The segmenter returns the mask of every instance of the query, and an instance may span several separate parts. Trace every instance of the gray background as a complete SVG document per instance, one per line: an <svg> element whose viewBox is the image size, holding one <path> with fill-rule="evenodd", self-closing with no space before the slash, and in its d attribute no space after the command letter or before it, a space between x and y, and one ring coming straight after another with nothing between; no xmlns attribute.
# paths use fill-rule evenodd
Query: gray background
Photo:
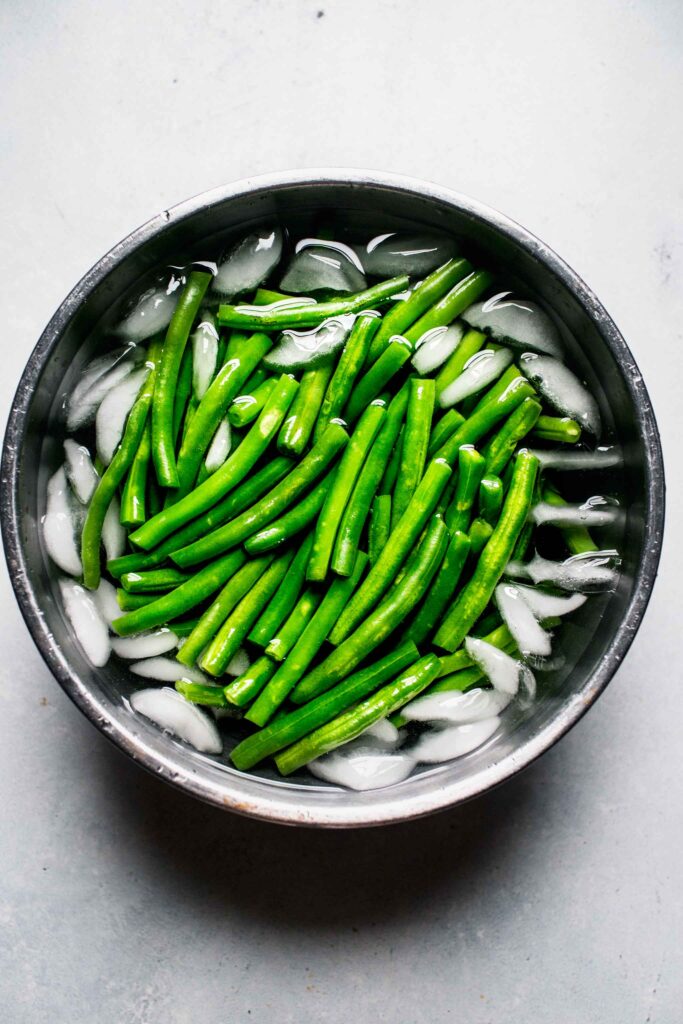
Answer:
<svg viewBox="0 0 683 1024"><path fill-rule="evenodd" d="M523 777L469 806L411 825L346 834L287 830L233 817L183 798L126 761L72 707L44 668L19 617L6 575L2 579L0 794L0 1017L9 1024L101 1021L150 1024L295 1021L502 1024L620 1024L683 1021L680 951L683 944L680 611L681 449L683 426L680 383L683 153L680 134L683 9L677 0L549 2L306 0L120 2L3 0L0 10L0 96L4 109L0 204L3 411L38 334L65 292L107 248L148 216L189 195L242 176L289 167L340 165L396 170L458 188L508 213L550 243L595 289L624 331L650 388L668 450L669 539L652 605L626 664L587 719Z"/></svg>

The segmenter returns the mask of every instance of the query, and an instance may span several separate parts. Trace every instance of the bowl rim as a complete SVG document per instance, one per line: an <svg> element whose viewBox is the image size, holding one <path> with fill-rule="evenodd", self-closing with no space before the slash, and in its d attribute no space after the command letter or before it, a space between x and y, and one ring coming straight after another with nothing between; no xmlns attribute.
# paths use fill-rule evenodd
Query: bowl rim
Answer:
<svg viewBox="0 0 683 1024"><path fill-rule="evenodd" d="M259 819L287 824L323 827L349 827L378 825L416 818L474 798L520 773L568 732L602 693L626 654L641 623L654 586L663 540L665 484L661 442L650 398L635 360L613 320L587 285L550 247L509 217L464 194L430 182L394 173L347 168L315 168L264 174L240 180L203 192L156 215L134 230L93 265L63 300L43 331L26 364L11 405L2 452L0 512L4 548L12 585L24 620L46 664L69 697L109 739L141 765L178 788L216 806ZM631 396L643 442L646 489L643 548L629 604L603 658L584 685L538 733L470 778L456 778L425 793L412 794L402 786L375 791L373 803L364 805L361 793L355 805L306 808L306 800L283 798L284 793L305 795L305 788L262 781L263 793L241 792L237 774L226 772L220 784L182 767L173 756L173 745L159 732L160 743L143 736L124 722L115 722L69 664L50 633L34 593L21 542L17 480L29 406L42 369L79 306L119 263L149 240L206 207L259 192L318 185L379 188L454 207L472 219L486 222L547 267L572 294L595 326L618 363Z"/></svg>

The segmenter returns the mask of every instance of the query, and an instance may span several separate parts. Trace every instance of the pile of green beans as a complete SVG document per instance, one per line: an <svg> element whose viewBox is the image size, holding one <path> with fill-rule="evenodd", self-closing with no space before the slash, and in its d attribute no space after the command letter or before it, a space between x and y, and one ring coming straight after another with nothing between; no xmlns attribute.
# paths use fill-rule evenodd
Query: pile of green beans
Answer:
<svg viewBox="0 0 683 1024"><path fill-rule="evenodd" d="M372 284L359 293L295 298L264 288L239 294L232 303L211 304L211 271L202 263L188 272L167 331L147 345L147 377L128 415L121 442L93 492L84 521L81 546L84 586L97 589L103 572L102 537L107 512L118 496L128 548L105 565L122 612L111 628L123 638L168 625L181 640L176 660L194 672L175 686L187 700L242 720L242 739L229 755L236 768L246 771L270 757L285 776L391 715L400 723L400 707L423 690L467 689L482 680L462 646L469 635L481 636L502 650L515 652L514 641L490 602L508 562L527 548L531 537L530 514L535 502L564 503L553 481L539 480L539 460L524 447L525 439L569 446L581 440L580 424L549 409L513 362L491 385L444 411L438 399L486 343L485 333L463 327L460 342L433 372L419 377L410 362L427 334L454 324L470 304L492 294L494 277L457 256L417 281L408 274ZM314 331L324 320L355 314L345 342L329 354L281 373L270 370L281 330ZM202 315L217 326L216 363L211 375L187 343ZM585 527L556 530L571 554L597 548ZM221 465L205 458L220 425L232 444ZM242 650L249 666L235 678L225 672ZM193 380L205 373L203 388L193 393Z"/></svg>

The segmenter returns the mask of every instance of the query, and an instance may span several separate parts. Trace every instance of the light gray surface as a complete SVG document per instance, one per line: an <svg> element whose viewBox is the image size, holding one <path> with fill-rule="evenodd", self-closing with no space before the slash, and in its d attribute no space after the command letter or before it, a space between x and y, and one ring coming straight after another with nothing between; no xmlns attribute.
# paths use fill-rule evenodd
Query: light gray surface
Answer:
<svg viewBox="0 0 683 1024"><path fill-rule="evenodd" d="M519 780L460 810L406 826L344 834L285 830L231 817L182 797L128 763L68 704L34 650L3 575L0 691L0 1005L7 1024L108 1021L153 1024L293 1021L506 1024L549 1021L553 1024L678 1024L683 1017L680 952L683 936L680 616L681 442L682 155L677 115L683 83L683 12L678 2L395 2L362 0L103 3L5 1L0 10L0 94L4 108L0 199L3 343L2 408L6 410L24 362L46 320L71 285L107 248L153 212L220 182L280 167L342 165L384 168L440 181L500 208L549 242L595 289L626 335L649 385L664 437L669 477L669 524L662 571L646 621L623 668L588 718Z"/></svg>

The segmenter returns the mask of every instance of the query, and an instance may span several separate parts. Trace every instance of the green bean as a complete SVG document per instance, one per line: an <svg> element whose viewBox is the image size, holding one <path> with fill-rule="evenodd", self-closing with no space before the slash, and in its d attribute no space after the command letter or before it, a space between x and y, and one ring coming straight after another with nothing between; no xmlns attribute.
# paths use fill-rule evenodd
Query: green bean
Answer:
<svg viewBox="0 0 683 1024"><path fill-rule="evenodd" d="M348 601L359 581L367 563L367 555L359 553L351 577L335 579L328 589L314 614L285 659L246 715L248 720L260 726L265 725L285 700L287 696L302 678L325 641L333 624Z"/></svg>
<svg viewBox="0 0 683 1024"><path fill-rule="evenodd" d="M199 619L194 629L176 655L178 661L187 666L192 666L215 636L237 604L256 584L272 561L272 556L244 563L225 584L217 596Z"/></svg>
<svg viewBox="0 0 683 1024"><path fill-rule="evenodd" d="M488 542L493 532L493 525L480 517L474 519L470 527L468 536L470 540L471 552L472 556L478 556Z"/></svg>
<svg viewBox="0 0 683 1024"><path fill-rule="evenodd" d="M333 369L333 363L327 363L305 372L302 377L298 394L281 429L277 442L279 451L286 455L299 456L309 443L325 394Z"/></svg>
<svg viewBox="0 0 683 1024"><path fill-rule="evenodd" d="M483 613L471 629L471 635L477 638L482 638L490 632L498 628L502 623L502 619L497 609L489 605L489 610Z"/></svg>
<svg viewBox="0 0 683 1024"><path fill-rule="evenodd" d="M298 386L290 376L283 375L261 414L237 449L216 472L192 492L148 521L130 536L130 541L137 546L147 550L156 546L166 537L195 517L206 511L244 479L264 452L277 431L290 405Z"/></svg>
<svg viewBox="0 0 683 1024"><path fill-rule="evenodd" d="M117 588L117 601L121 610L125 612L137 610L150 604L156 600L158 595L153 593L135 594L131 594L121 588Z"/></svg>
<svg viewBox="0 0 683 1024"><path fill-rule="evenodd" d="M465 310L468 306L479 298L490 285L493 279L492 275L486 271L475 271L456 283L452 289L421 316L405 333L405 337L414 344L428 331L449 324Z"/></svg>
<svg viewBox="0 0 683 1024"><path fill-rule="evenodd" d="M413 642L405 642L393 652L364 669L357 672L329 691L300 708L283 716L265 728L242 741L230 754L233 763L239 770L246 770L336 717L340 713L364 698L405 668L420 655Z"/></svg>
<svg viewBox="0 0 683 1024"><path fill-rule="evenodd" d="M561 533L569 551L573 555L597 551L598 547L587 528L580 525L558 527ZM542 488L542 497L548 504L558 507L568 504L557 490L549 482L544 480Z"/></svg>
<svg viewBox="0 0 683 1024"><path fill-rule="evenodd" d="M292 296L285 293L263 288L258 288L255 294L253 301L253 305L268 305L285 300L291 300Z"/></svg>
<svg viewBox="0 0 683 1024"><path fill-rule="evenodd" d="M249 554L258 554L275 549L286 543L312 523L318 515L324 503L334 475L332 470L312 488L310 492L282 515L248 538L243 544Z"/></svg>
<svg viewBox="0 0 683 1024"><path fill-rule="evenodd" d="M506 466L513 454L518 444L532 429L540 414L541 406L539 402L532 398L526 398L512 412L499 430L485 445L482 452L486 460L486 469L487 475L499 474Z"/></svg>
<svg viewBox="0 0 683 1024"><path fill-rule="evenodd" d="M422 599L442 560L448 540L448 531L440 517L433 516L421 544L409 562L402 579L393 587L385 598L339 645L327 658L300 681L290 698L294 703L303 703L317 696L341 680L351 671L395 630L411 610Z"/></svg>
<svg viewBox="0 0 683 1024"><path fill-rule="evenodd" d="M147 519L151 518L159 512L163 507L162 490L159 485L154 474L150 474L148 479L147 494Z"/></svg>
<svg viewBox="0 0 683 1024"><path fill-rule="evenodd" d="M499 517L502 506L504 494L504 489L502 481L498 476L488 474L481 481L479 488L479 509L481 518L492 525L495 525Z"/></svg>
<svg viewBox="0 0 683 1024"><path fill-rule="evenodd" d="M342 614L331 635L331 643L338 644L342 642L380 600L391 585L400 569L432 515L451 472L449 467L444 461L434 461L429 464L426 472L398 526L392 532L380 555L363 583Z"/></svg>
<svg viewBox="0 0 683 1024"><path fill-rule="evenodd" d="M432 379L411 378L404 434L401 451L401 461L392 500L392 527L398 523L423 475L427 456L435 398L435 385Z"/></svg>
<svg viewBox="0 0 683 1024"><path fill-rule="evenodd" d="M405 427L401 425L398 437L391 453L378 489L378 493L382 495L386 494L392 497L397 479L402 455L403 439L405 431Z"/></svg>
<svg viewBox="0 0 683 1024"><path fill-rule="evenodd" d="M580 441L582 432L580 424L569 417L558 417L546 415L540 415L531 434L534 438L561 443L575 444Z"/></svg>
<svg viewBox="0 0 683 1024"><path fill-rule="evenodd" d="M292 300L263 307L220 305L218 313L218 322L229 327L260 329L266 331L276 331L285 329L316 326L324 320L329 318L373 308L385 304L409 285L409 277L401 276L378 284L364 291L339 299L318 303L298 304Z"/></svg>
<svg viewBox="0 0 683 1024"><path fill-rule="evenodd" d="M399 301L384 315L381 326L372 344L369 357L369 362L374 362L382 353L393 336L402 334L436 302L441 299L456 284L472 272L472 266L466 259L454 258L438 268L417 284L406 298Z"/></svg>
<svg viewBox="0 0 683 1024"><path fill-rule="evenodd" d="M308 587L299 597L294 608L279 630L270 640L266 648L266 655L279 662L283 662L299 639L316 612L322 600L321 593Z"/></svg>
<svg viewBox="0 0 683 1024"><path fill-rule="evenodd" d="M483 550L472 576L441 625L435 637L435 644L451 652L459 646L488 604L509 560L520 532L529 514L538 470L538 461L527 449L517 453L512 481L497 525L490 539Z"/></svg>
<svg viewBox="0 0 683 1024"><path fill-rule="evenodd" d="M260 364L253 371L245 382L241 392L234 401L239 402L240 397L244 395L250 394L266 380L270 378L270 373Z"/></svg>
<svg viewBox="0 0 683 1024"><path fill-rule="evenodd" d="M244 673L225 687L223 692L228 702L239 707L246 706L258 695L276 671L277 666L275 661L264 655L254 661Z"/></svg>
<svg viewBox="0 0 683 1024"><path fill-rule="evenodd" d="M462 373L466 364L475 354L481 350L486 341L486 334L475 330L468 330L463 336L458 346L438 373L435 382L437 397Z"/></svg>
<svg viewBox="0 0 683 1024"><path fill-rule="evenodd" d="M194 703L206 706L217 707L226 707L228 703L226 699L222 687L215 685L211 685L198 683L194 683L188 680L180 680L175 683L175 689L187 700Z"/></svg>
<svg viewBox="0 0 683 1024"><path fill-rule="evenodd" d="M229 361L234 359L241 360L248 352L250 345L250 338L253 336L247 331L240 331L236 330L230 332L226 349L226 360Z"/></svg>
<svg viewBox="0 0 683 1024"><path fill-rule="evenodd" d="M334 423L328 429L311 451L280 483L248 510L199 540L172 553L173 560L183 568L205 560L243 541L263 528L287 508L321 476L348 440L348 435L341 425Z"/></svg>
<svg viewBox="0 0 683 1024"><path fill-rule="evenodd" d="M175 452L178 444L178 440L192 392L192 352L190 347L186 347L182 357L176 385L173 403L172 432Z"/></svg>
<svg viewBox="0 0 683 1024"><path fill-rule="evenodd" d="M169 622L168 627L174 634L180 638L184 638L190 635L197 623L198 619L190 619L178 620Z"/></svg>
<svg viewBox="0 0 683 1024"><path fill-rule="evenodd" d="M173 425L174 400L182 358L192 325L211 278L211 273L194 269L189 275L185 286L179 298L167 331L160 360L152 410L152 454L158 481L162 486L177 487L179 483L176 465Z"/></svg>
<svg viewBox="0 0 683 1024"><path fill-rule="evenodd" d="M411 356L412 352L412 347L404 338L394 337L387 346L380 357L376 360L357 382L347 404L343 414L344 419L353 423L367 407L385 388L389 382L401 369Z"/></svg>
<svg viewBox="0 0 683 1024"><path fill-rule="evenodd" d="M128 527L140 525L145 522L146 514L146 495L149 463L151 456L151 427L148 416L136 453L133 458L126 480L121 499L120 520L122 525Z"/></svg>
<svg viewBox="0 0 683 1024"><path fill-rule="evenodd" d="M83 527L81 541L81 554L84 587L94 590L99 586L101 576L100 551L103 525L109 507L137 452L145 426L155 390L156 370L152 368L128 416L122 440L109 465L100 479L91 498Z"/></svg>
<svg viewBox="0 0 683 1024"><path fill-rule="evenodd" d="M383 494L375 497L372 504L370 524L368 538L370 564L374 566L388 542L391 531L392 498L390 494Z"/></svg>
<svg viewBox="0 0 683 1024"><path fill-rule="evenodd" d="M403 671L399 678L385 686L356 706L311 733L292 746L286 749L274 759L281 774L287 775L313 760L360 735L376 722L387 717L422 692L435 678L439 665L438 658L432 654L428 654Z"/></svg>
<svg viewBox="0 0 683 1024"><path fill-rule="evenodd" d="M470 538L464 533L457 531L452 534L443 560L410 626L404 635L418 645L424 643L437 625L456 591L470 548Z"/></svg>
<svg viewBox="0 0 683 1024"><path fill-rule="evenodd" d="M341 520L332 559L332 568L338 575L350 575L357 555L363 530L374 499L388 463L397 441L408 400L408 387L403 387L390 403L386 415L372 446ZM389 514L391 507L391 500L389 496Z"/></svg>
<svg viewBox="0 0 683 1024"><path fill-rule="evenodd" d="M308 535L304 540L294 557L289 569L278 590L253 627L248 638L253 643L262 647L266 647L295 606L304 585L306 568L312 544L312 536Z"/></svg>
<svg viewBox="0 0 683 1024"><path fill-rule="evenodd" d="M455 408L451 408L439 419L432 430L427 453L430 458L442 445L465 421L465 417L459 412Z"/></svg>
<svg viewBox="0 0 683 1024"><path fill-rule="evenodd" d="M226 667L246 638L249 632L280 584L289 566L292 553L286 553L275 558L247 595L242 599L231 613L200 659L200 666L212 676L219 676L224 672Z"/></svg>
<svg viewBox="0 0 683 1024"><path fill-rule="evenodd" d="M261 382L251 391L236 397L231 404L228 410L228 419L232 427L241 429L250 424L257 418L276 385L276 379L272 377Z"/></svg>
<svg viewBox="0 0 683 1024"><path fill-rule="evenodd" d="M150 553L137 553L110 560L107 564L108 573L116 578L120 577L124 572L137 571L155 567L161 563L175 550L188 544L250 507L265 493L280 481L292 469L292 462L288 459L278 457L268 462L208 512L191 522L185 527L172 535Z"/></svg>
<svg viewBox="0 0 683 1024"><path fill-rule="evenodd" d="M472 510L485 469L485 460L474 448L468 445L463 445L458 452L458 474L454 498L447 510L445 515L446 523L450 530L455 531L467 532L471 517Z"/></svg>
<svg viewBox="0 0 683 1024"><path fill-rule="evenodd" d="M465 444L475 444L528 397L533 397L535 393L524 377L513 371L515 377L511 380L507 378L505 385L500 385L506 375L482 398L471 415L439 449L436 455L451 463L455 461L461 446Z"/></svg>
<svg viewBox="0 0 683 1024"><path fill-rule="evenodd" d="M320 582L326 578L340 523L373 442L386 416L386 412L383 403L373 402L364 411L339 462L328 491L315 528L313 546L307 569L307 579Z"/></svg>
<svg viewBox="0 0 683 1024"><path fill-rule="evenodd" d="M183 498L193 487L204 456L219 424L230 405L272 344L271 338L264 334L254 334L246 339L241 356L232 357L223 365L205 393L194 414L182 442L177 464L178 486L173 495L174 502Z"/></svg>
<svg viewBox="0 0 683 1024"><path fill-rule="evenodd" d="M143 593L165 591L172 589L189 580L189 576L173 568L146 571L142 573L132 572L124 573L121 577L121 583L124 589L132 593Z"/></svg>
<svg viewBox="0 0 683 1024"><path fill-rule="evenodd" d="M331 419L340 417L344 407L352 392L356 380L366 360L372 338L380 322L380 318L373 312L359 314L343 348L340 359L327 387L315 427L316 438Z"/></svg>
<svg viewBox="0 0 683 1024"><path fill-rule="evenodd" d="M193 576L191 580L143 607L117 619L112 624L112 628L118 635L125 636L141 632L165 624L200 604L223 585L246 560L243 551L235 551L209 565Z"/></svg>

